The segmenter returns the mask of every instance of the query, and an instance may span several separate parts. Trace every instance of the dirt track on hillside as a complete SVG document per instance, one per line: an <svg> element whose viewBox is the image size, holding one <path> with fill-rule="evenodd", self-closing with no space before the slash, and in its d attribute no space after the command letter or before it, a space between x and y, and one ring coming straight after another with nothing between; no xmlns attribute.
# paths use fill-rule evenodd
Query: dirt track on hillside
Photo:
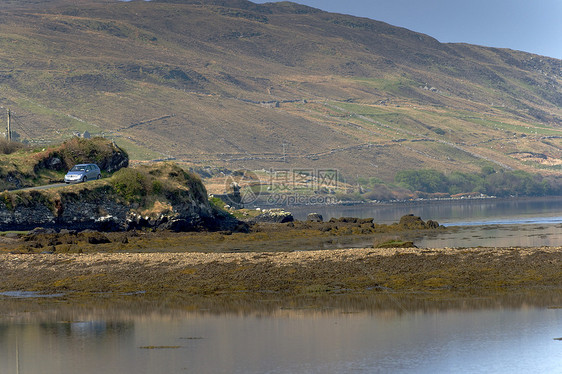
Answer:
<svg viewBox="0 0 562 374"><path fill-rule="evenodd" d="M485 248L463 249L354 249L292 252L212 253L129 253L63 254L0 254L1 291L31 290L49 293L62 292L67 295L114 294L142 292L155 297L169 296L184 297L199 295L241 294L272 292L290 295L371 292L493 292L520 289L562 287L562 247L542 248Z"/></svg>

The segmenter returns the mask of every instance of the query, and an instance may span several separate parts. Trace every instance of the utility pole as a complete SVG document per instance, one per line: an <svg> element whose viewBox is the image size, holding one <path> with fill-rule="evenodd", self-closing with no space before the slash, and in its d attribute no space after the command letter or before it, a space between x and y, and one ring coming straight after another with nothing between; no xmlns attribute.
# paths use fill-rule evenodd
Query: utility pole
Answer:
<svg viewBox="0 0 562 374"><path fill-rule="evenodd" d="M6 139L7 141L11 141L12 140L11 135L11 115L10 110L11 109L7 108L7 126Z"/></svg>

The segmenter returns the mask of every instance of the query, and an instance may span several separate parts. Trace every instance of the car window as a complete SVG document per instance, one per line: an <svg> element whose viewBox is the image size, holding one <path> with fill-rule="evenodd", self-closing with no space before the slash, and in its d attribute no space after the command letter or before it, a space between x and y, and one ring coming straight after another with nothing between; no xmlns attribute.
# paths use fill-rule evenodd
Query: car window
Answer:
<svg viewBox="0 0 562 374"><path fill-rule="evenodd" d="M70 170L73 171L85 171L85 166L75 166Z"/></svg>

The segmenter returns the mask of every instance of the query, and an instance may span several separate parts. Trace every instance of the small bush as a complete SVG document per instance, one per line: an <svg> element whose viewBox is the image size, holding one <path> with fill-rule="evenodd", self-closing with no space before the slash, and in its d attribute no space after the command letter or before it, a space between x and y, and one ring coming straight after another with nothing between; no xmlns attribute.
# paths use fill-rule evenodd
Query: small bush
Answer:
<svg viewBox="0 0 562 374"><path fill-rule="evenodd" d="M141 202L145 196L147 196L150 190L149 187L149 176L137 169L123 168L115 173L111 179L111 183L117 193L127 201L132 202Z"/></svg>
<svg viewBox="0 0 562 374"><path fill-rule="evenodd" d="M152 192L155 194L159 194L162 192L163 188L162 182L158 180L154 180L153 182L152 180Z"/></svg>
<svg viewBox="0 0 562 374"><path fill-rule="evenodd" d="M139 203L145 207L151 206L156 201L158 197L162 197L172 203L184 202L190 200L194 200L203 202L207 202L207 193L200 179L192 174L186 172L180 167L174 164L163 163L161 164L146 166L140 166L136 168L123 168L116 172L110 179L110 183L113 187L116 193L122 197L125 201Z"/></svg>
<svg viewBox="0 0 562 374"><path fill-rule="evenodd" d="M0 153L8 155L20 150L26 149L29 147L28 146L24 144L19 142L9 141L4 139L0 139Z"/></svg>
<svg viewBox="0 0 562 374"><path fill-rule="evenodd" d="M50 149L46 152L41 153L37 156L39 162L36 167L36 173L42 168L60 170L67 170L77 164L88 163L95 163L103 170L110 172L118 170L119 168L128 166L128 156L125 151L117 147L110 141L100 137L89 139L75 138L65 141L62 145ZM56 163L52 161L58 159Z"/></svg>

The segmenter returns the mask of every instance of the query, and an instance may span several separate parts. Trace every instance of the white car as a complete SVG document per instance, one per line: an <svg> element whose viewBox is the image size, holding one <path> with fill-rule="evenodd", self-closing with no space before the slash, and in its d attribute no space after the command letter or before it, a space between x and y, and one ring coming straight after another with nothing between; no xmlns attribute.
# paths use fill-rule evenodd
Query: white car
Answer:
<svg viewBox="0 0 562 374"><path fill-rule="evenodd" d="M99 167L95 164L78 164L73 167L64 177L64 182L68 184L73 183L85 182L88 180L101 179L101 172Z"/></svg>

